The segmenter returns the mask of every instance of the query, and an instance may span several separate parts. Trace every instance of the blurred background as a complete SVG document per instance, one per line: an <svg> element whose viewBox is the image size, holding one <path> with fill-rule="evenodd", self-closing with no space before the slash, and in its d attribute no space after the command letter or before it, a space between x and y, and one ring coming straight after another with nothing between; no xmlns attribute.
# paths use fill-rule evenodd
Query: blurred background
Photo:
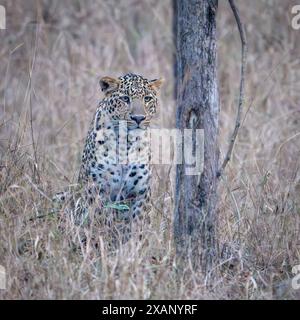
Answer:
<svg viewBox="0 0 300 320"><path fill-rule="evenodd" d="M158 166L155 170L152 223L148 231L148 241L137 248L129 243L120 257L99 257L96 252L75 253L71 250L66 236L58 231L61 220L50 217L29 221L30 217L46 212L52 193L76 181L84 140L98 100L102 97L98 84L99 78L106 75L117 76L132 72L151 78L162 77L166 80L160 95L160 128L174 128L176 105L174 98L174 47L172 29L172 1L103 0L93 1L2 0L0 4L6 8L6 29L0 31L0 265L9 266L7 290L0 292L2 298L187 298L259 298L263 299L299 297L299 291L293 289L291 283L293 266L300 264L299 216L300 212L300 30L293 30L291 9L296 1L264 0L236 1L247 32L248 44L248 62L246 78L246 98L243 121L233 155L219 188L219 234L220 250L224 253L220 276L215 287L209 291L204 288L201 275L196 275L185 283L177 283L174 268L172 219L174 167ZM218 29L218 65L220 100L220 144L221 158L226 150L235 121L240 71L240 42L236 24L227 0L220 0L217 19Z"/></svg>

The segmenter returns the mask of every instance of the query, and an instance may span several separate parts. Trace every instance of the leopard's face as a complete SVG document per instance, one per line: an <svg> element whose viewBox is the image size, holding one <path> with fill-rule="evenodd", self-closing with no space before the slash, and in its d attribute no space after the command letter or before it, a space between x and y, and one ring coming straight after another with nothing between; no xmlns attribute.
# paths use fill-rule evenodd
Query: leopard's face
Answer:
<svg viewBox="0 0 300 320"><path fill-rule="evenodd" d="M134 129L138 128L145 129L150 125L151 119L158 113L158 97L157 99L158 92L162 83L162 79L148 80L139 75L131 74L127 74L117 79L109 77L105 77L100 80L100 85L102 90L105 94L105 107L113 121L117 122L121 120L125 120L129 129Z"/></svg>

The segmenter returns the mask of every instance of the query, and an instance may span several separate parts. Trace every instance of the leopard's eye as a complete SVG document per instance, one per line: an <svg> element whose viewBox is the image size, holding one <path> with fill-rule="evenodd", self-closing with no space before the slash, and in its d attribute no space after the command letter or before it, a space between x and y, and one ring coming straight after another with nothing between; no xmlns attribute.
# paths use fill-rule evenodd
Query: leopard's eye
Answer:
<svg viewBox="0 0 300 320"><path fill-rule="evenodd" d="M153 98L150 96L146 96L145 95L144 100L146 103L150 102Z"/></svg>
<svg viewBox="0 0 300 320"><path fill-rule="evenodd" d="M120 98L123 102L128 103L130 102L130 100L129 96L121 96Z"/></svg>

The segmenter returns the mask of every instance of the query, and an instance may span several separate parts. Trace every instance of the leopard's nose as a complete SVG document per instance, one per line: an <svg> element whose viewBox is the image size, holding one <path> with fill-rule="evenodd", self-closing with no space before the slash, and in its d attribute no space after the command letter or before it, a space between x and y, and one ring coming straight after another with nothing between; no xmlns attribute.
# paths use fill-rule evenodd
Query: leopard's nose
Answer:
<svg viewBox="0 0 300 320"><path fill-rule="evenodd" d="M137 123L138 126L142 121L146 119L147 118L143 115L134 115L130 116L131 119Z"/></svg>

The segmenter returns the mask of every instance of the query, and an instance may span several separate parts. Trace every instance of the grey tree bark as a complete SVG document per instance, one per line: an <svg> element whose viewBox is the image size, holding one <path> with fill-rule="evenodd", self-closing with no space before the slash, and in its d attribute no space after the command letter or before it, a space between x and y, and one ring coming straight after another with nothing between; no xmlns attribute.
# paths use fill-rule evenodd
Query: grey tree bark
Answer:
<svg viewBox="0 0 300 320"><path fill-rule="evenodd" d="M174 226L174 234L178 261L180 265L186 265L187 259L191 259L192 265L195 269L201 268L206 275L211 271L217 256L216 229L216 212L217 194L216 196L219 151L217 139L218 131L219 104L216 67L217 62L216 45L216 17L218 0L174 0L174 30L176 46L176 55L175 72L177 81L176 86L177 105L176 126L180 129L190 128L194 130L199 129L204 129L204 163L203 172L199 175L187 175L186 170L189 166L183 159L183 164L177 166ZM193 149L195 152L196 144L195 139L193 139Z"/></svg>

